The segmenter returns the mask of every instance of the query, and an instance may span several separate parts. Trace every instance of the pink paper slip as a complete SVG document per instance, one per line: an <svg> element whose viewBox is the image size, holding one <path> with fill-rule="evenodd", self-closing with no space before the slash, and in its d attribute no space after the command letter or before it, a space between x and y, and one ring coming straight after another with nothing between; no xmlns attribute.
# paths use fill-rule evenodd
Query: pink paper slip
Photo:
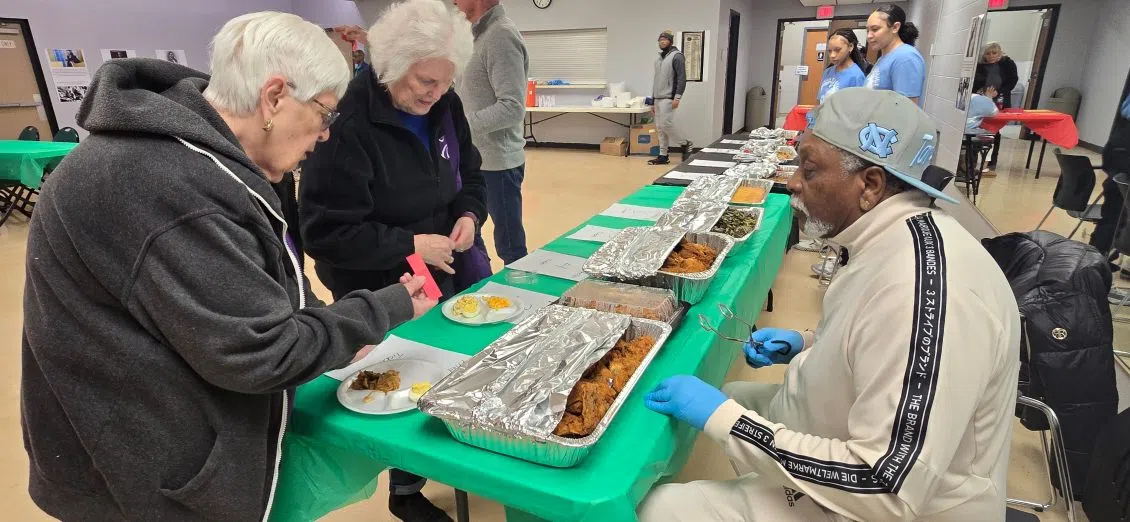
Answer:
<svg viewBox="0 0 1130 522"><path fill-rule="evenodd" d="M425 278L425 283L423 287L425 294L428 298L437 300L443 295L422 258L419 254L412 254L406 258L414 274Z"/></svg>

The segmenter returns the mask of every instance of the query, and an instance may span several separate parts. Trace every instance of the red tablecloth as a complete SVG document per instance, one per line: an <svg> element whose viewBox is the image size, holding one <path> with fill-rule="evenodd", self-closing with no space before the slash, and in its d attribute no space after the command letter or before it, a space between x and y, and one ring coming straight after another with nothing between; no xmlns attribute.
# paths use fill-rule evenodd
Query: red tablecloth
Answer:
<svg viewBox="0 0 1130 522"><path fill-rule="evenodd" d="M815 107L811 105L797 105L789 112L783 125L783 128L787 130L804 131L807 127L806 115Z"/></svg>
<svg viewBox="0 0 1130 522"><path fill-rule="evenodd" d="M1078 130L1073 119L1070 115L1048 110L1026 110L1022 112L1000 112L996 115L984 118L981 127L990 132L996 133L1009 122L1017 122L1026 127L1052 144L1069 149L1077 146L1079 142Z"/></svg>

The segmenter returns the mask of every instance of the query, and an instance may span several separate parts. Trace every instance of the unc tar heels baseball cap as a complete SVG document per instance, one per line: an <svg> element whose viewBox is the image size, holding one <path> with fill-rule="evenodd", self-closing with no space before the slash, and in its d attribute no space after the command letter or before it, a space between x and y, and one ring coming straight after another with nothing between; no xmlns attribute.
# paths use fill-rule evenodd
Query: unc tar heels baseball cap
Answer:
<svg viewBox="0 0 1130 522"><path fill-rule="evenodd" d="M935 198L957 204L955 199L923 180L925 172L931 164L938 146L938 130L931 117L908 98L894 91L858 87L843 89L830 95L813 111L815 122L811 132L822 140L883 168L915 188Z"/></svg>

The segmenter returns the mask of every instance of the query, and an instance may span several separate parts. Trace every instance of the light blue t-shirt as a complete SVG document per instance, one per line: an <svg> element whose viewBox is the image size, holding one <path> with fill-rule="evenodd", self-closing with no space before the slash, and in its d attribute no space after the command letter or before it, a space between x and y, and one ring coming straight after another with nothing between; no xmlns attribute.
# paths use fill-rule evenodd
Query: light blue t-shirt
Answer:
<svg viewBox="0 0 1130 522"><path fill-rule="evenodd" d="M838 71L835 66L829 67L824 70L820 88L818 95L818 103L823 101L825 97L839 90L854 87L859 87L864 85L866 79L861 68L852 61L851 66L842 71Z"/></svg>
<svg viewBox="0 0 1130 522"><path fill-rule="evenodd" d="M890 53L882 56L872 69L866 80L865 86L871 89L882 90L892 90L910 98L918 98L921 105L926 77L924 59L917 49L913 45L903 44Z"/></svg>
<svg viewBox="0 0 1130 522"><path fill-rule="evenodd" d="M985 117L995 115L998 111L997 107L994 101L986 96L978 94L973 94L968 105L966 134L983 134L988 132L984 129L980 128L982 122Z"/></svg>

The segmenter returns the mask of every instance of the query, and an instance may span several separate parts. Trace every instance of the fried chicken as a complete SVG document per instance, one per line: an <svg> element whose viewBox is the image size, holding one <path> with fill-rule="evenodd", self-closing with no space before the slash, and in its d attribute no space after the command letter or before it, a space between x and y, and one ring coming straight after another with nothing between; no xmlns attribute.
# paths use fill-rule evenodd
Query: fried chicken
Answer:
<svg viewBox="0 0 1130 522"><path fill-rule="evenodd" d="M717 251L709 246L690 242L684 238L664 262L661 271L672 273L697 273L706 271L712 266L718 255Z"/></svg>
<svg viewBox="0 0 1130 522"><path fill-rule="evenodd" d="M350 385L350 390L365 390L387 392L397 391L400 387L400 373L396 370L390 370L385 372L361 371L356 378Z"/></svg>
<svg viewBox="0 0 1130 522"><path fill-rule="evenodd" d="M655 338L650 336L642 336L630 341L620 340L603 358L588 369L571 391L567 399L566 412L553 433L558 436L579 438L590 434L604 417L610 407L655 344Z"/></svg>

